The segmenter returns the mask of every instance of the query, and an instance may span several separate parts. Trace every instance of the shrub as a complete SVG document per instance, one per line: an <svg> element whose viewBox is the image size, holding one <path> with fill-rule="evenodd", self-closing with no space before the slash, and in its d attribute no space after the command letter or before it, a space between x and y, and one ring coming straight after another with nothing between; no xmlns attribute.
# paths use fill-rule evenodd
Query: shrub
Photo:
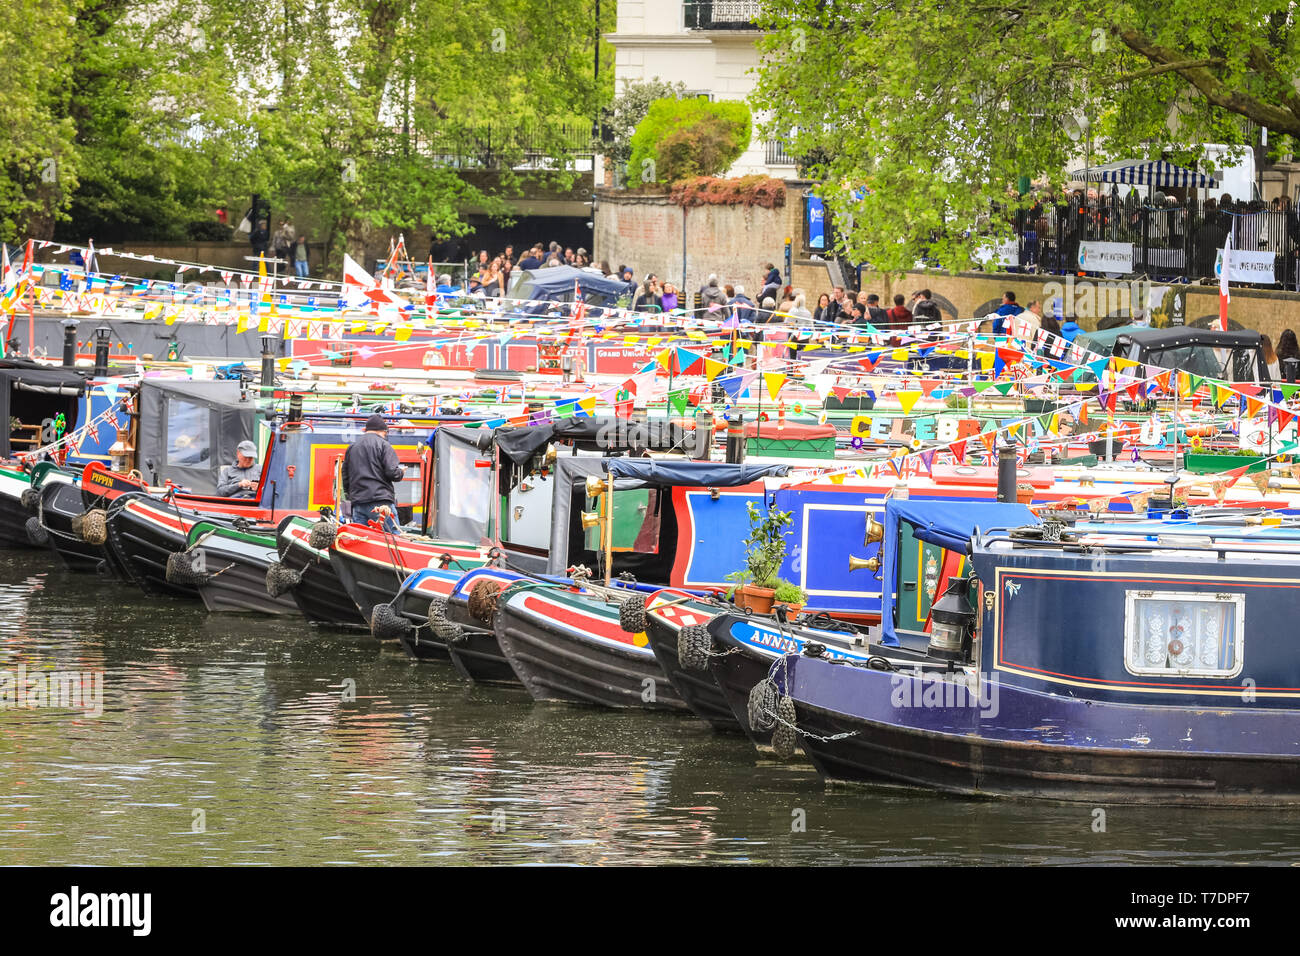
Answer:
<svg viewBox="0 0 1300 956"><path fill-rule="evenodd" d="M741 102L712 102L698 98L654 100L632 137L627 180L631 186L650 183L669 184L691 177L718 175L730 167L749 145L753 128L749 107Z"/></svg>
<svg viewBox="0 0 1300 956"><path fill-rule="evenodd" d="M725 576L729 580L762 588L775 588L778 582L777 574L786 555L786 530L792 523L792 512L775 510L759 511L752 502L746 502L751 534L745 540L747 568Z"/></svg>
<svg viewBox="0 0 1300 956"><path fill-rule="evenodd" d="M782 180L758 174L734 178L698 177L677 182L671 189L670 201L683 206L724 205L758 206L770 209L783 207L786 197L786 187Z"/></svg>

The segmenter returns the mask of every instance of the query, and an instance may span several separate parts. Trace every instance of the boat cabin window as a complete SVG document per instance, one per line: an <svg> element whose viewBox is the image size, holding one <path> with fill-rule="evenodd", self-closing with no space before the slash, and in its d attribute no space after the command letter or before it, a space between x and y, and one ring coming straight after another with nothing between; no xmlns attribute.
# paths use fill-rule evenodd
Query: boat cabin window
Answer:
<svg viewBox="0 0 1300 956"><path fill-rule="evenodd" d="M616 491L613 496L613 536L611 550L615 552L637 552L643 554L657 554L659 550L660 510L660 493L657 488ZM585 548L596 552L602 548L602 527L597 526L586 529ZM587 505L588 512L595 512L599 507L597 500L588 498Z"/></svg>
<svg viewBox="0 0 1300 956"><path fill-rule="evenodd" d="M167 403L167 465L186 467L202 467L209 459L211 455L209 444L210 422L210 411L207 406L189 403L170 397Z"/></svg>
<svg viewBox="0 0 1300 956"><path fill-rule="evenodd" d="M1177 592L1127 591L1125 617L1125 662L1127 670L1134 675L1219 678L1236 676L1242 669L1242 645L1244 626L1244 594Z"/></svg>

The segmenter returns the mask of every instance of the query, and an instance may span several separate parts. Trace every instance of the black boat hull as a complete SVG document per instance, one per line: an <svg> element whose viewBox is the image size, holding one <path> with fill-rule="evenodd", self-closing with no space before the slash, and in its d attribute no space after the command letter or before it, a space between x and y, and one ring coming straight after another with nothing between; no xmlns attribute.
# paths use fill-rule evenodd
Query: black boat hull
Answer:
<svg viewBox="0 0 1300 956"><path fill-rule="evenodd" d="M68 570L80 573L111 572L114 567L104 546L89 544L72 531L72 519L85 511L80 488L72 484L63 482L47 482L41 489L40 519L49 537L49 547Z"/></svg>
<svg viewBox="0 0 1300 956"><path fill-rule="evenodd" d="M301 612L290 594L272 597L266 588L266 574L271 562L276 556L274 549L266 548L266 554L250 553L244 548L227 547L229 543L218 536L206 540L203 545L207 570L213 575L197 589L207 610L211 613L243 613L274 616L300 616Z"/></svg>
<svg viewBox="0 0 1300 956"><path fill-rule="evenodd" d="M378 564L363 558L331 549L330 562L343 589L358 609L363 623L368 627L373 607L380 603L390 603L399 591L407 572L390 564Z"/></svg>
<svg viewBox="0 0 1300 956"><path fill-rule="evenodd" d="M692 712L719 732L740 733L744 732L721 689L711 672L688 669L682 666L678 654L678 629L657 616L647 615L647 638L657 660L672 685Z"/></svg>
<svg viewBox="0 0 1300 956"><path fill-rule="evenodd" d="M511 599L498 602L495 630L499 645L533 699L610 707L689 712L687 707L670 684L652 652L627 644L576 635L545 614L521 614Z"/></svg>
<svg viewBox="0 0 1300 956"><path fill-rule="evenodd" d="M448 651L454 667L467 679L480 683L521 686L521 681L503 652L494 630L486 629L482 623L471 615L466 601L453 596L448 602L446 615L449 621L460 624L465 638L462 642L449 646Z"/></svg>
<svg viewBox="0 0 1300 956"><path fill-rule="evenodd" d="M30 549L36 547L30 539L26 529L26 521L35 513L22 506L21 499L12 495L6 491L0 491L0 548L11 549Z"/></svg>
<svg viewBox="0 0 1300 956"><path fill-rule="evenodd" d="M332 561L327 557L321 557L295 539L288 538L282 534L279 540L280 559L288 568L302 572L301 581L289 591L289 595L299 610L308 621L324 627L353 630L369 628L369 621L363 617L336 574Z"/></svg>
<svg viewBox="0 0 1300 956"><path fill-rule="evenodd" d="M772 732L755 729L750 725L748 716L749 696L753 687L768 676L771 661L754 656L743 649L738 649L732 653L715 655L710 658L709 669L714 681L740 728L759 750L770 753L772 749Z"/></svg>
<svg viewBox="0 0 1300 956"><path fill-rule="evenodd" d="M168 581L166 575L167 562L170 555L186 549L186 535L146 518L123 506L129 497L124 495L109 511L107 523L107 545L123 569L127 579L150 595L167 595L188 600L199 601L200 597L197 587Z"/></svg>

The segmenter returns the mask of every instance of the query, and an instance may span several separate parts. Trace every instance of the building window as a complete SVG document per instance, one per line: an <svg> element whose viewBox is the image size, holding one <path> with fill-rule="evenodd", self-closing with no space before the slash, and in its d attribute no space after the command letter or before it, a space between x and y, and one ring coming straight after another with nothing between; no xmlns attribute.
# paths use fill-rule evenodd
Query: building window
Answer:
<svg viewBox="0 0 1300 956"><path fill-rule="evenodd" d="M1176 592L1127 591L1125 614L1125 668L1134 675L1153 676L1219 678L1236 676L1241 671L1244 622L1244 594Z"/></svg>

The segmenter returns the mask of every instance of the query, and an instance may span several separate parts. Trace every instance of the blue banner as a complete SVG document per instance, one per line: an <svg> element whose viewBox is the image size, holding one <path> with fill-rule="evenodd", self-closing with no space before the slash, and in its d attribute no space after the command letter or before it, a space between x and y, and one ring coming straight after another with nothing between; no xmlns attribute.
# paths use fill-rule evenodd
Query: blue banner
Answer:
<svg viewBox="0 0 1300 956"><path fill-rule="evenodd" d="M808 234L808 245L810 249L816 249L820 250L825 248L824 214L824 206L823 201L820 197L808 196L806 210Z"/></svg>

